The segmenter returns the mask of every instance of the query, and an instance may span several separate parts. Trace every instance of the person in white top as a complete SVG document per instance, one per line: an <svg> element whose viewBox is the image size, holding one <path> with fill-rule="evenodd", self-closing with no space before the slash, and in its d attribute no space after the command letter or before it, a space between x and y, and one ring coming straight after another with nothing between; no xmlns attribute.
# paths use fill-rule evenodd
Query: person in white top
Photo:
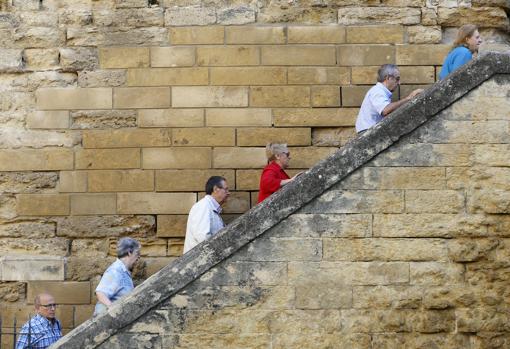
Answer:
<svg viewBox="0 0 510 349"><path fill-rule="evenodd" d="M385 117L416 96L424 91L421 88L413 91L406 97L398 101L392 102L392 94L400 84L400 73L398 67L393 64L385 64L380 67L378 71L377 82L367 93L362 103L355 126L358 134L365 131L379 122Z"/></svg>
<svg viewBox="0 0 510 349"><path fill-rule="evenodd" d="M222 210L221 205L226 202L229 195L229 189L225 178L220 176L213 176L208 179L205 188L206 196L193 205L189 213L187 224L185 240L183 253L187 252L200 243L216 234L221 229L225 226L223 221L220 215Z"/></svg>

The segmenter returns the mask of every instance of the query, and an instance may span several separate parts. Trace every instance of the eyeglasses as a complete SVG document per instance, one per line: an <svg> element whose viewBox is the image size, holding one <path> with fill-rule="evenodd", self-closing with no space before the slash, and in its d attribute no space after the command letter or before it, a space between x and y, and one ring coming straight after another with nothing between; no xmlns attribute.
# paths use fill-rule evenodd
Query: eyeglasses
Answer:
<svg viewBox="0 0 510 349"><path fill-rule="evenodd" d="M389 75L389 76L394 78L396 81L400 81L401 76L400 78L400 76Z"/></svg>
<svg viewBox="0 0 510 349"><path fill-rule="evenodd" d="M47 304L45 305L41 304L40 306L46 308L46 309L51 308L56 309L58 305L59 304L52 303L51 304Z"/></svg>

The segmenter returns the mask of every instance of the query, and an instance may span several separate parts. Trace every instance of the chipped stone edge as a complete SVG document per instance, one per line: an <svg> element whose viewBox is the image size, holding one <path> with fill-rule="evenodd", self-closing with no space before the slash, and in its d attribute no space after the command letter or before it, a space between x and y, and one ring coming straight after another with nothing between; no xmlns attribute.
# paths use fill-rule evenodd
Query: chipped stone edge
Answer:
<svg viewBox="0 0 510 349"><path fill-rule="evenodd" d="M398 110L373 128L353 140L333 154L320 162L277 193L238 218L212 238L196 247L149 278L129 295L117 303L106 313L88 320L65 336L50 348L96 348L110 337L142 316L147 312L186 287L190 283L280 222L377 155L433 117L466 94L496 74L510 74L510 54L487 53L456 71L447 78L431 86L421 95Z"/></svg>

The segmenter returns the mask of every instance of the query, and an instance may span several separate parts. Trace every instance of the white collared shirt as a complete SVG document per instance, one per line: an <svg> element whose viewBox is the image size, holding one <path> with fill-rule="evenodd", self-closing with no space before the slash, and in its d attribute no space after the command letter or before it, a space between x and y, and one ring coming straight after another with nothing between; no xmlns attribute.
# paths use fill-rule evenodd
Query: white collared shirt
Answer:
<svg viewBox="0 0 510 349"><path fill-rule="evenodd" d="M385 87L382 83L379 82L368 91L362 103L356 122L356 131L359 132L368 129L378 123L383 119L382 112L387 105L391 103L392 92Z"/></svg>
<svg viewBox="0 0 510 349"><path fill-rule="evenodd" d="M219 203L210 195L206 195L205 197L194 204L189 213L187 223L186 234L183 253L185 253L203 241L213 236L221 229L225 226L220 214L222 209Z"/></svg>

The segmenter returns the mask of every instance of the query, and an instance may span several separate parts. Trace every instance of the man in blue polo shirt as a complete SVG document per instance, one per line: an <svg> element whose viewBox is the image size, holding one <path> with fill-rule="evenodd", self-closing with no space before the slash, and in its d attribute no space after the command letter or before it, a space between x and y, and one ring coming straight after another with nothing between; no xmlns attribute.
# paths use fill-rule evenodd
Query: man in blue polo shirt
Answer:
<svg viewBox="0 0 510 349"><path fill-rule="evenodd" d="M413 91L405 98L395 102L391 102L392 93L400 84L400 73L398 67L393 64L385 64L378 69L377 84L368 91L362 103L356 123L356 131L360 133L365 131L379 122L385 117L423 91L422 89L417 89Z"/></svg>

